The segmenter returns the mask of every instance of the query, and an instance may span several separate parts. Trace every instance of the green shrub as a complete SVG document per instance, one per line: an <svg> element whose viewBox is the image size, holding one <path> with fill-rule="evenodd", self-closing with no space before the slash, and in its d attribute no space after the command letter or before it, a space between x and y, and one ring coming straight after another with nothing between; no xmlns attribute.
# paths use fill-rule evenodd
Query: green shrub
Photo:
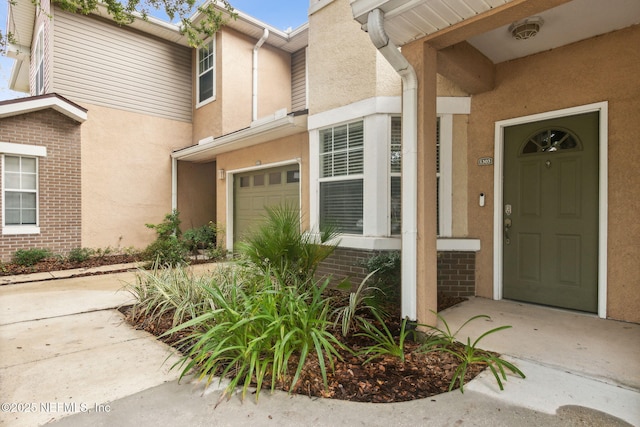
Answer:
<svg viewBox="0 0 640 427"><path fill-rule="evenodd" d="M94 250L89 248L84 248L78 247L72 249L69 253L68 258L67 256L68 261L73 262L82 262L87 260L96 253Z"/></svg>
<svg viewBox="0 0 640 427"><path fill-rule="evenodd" d="M186 246L192 253L197 254L199 250L214 248L216 247L217 226L211 221L207 224L200 227L190 229L185 231L182 236Z"/></svg>
<svg viewBox="0 0 640 427"><path fill-rule="evenodd" d="M184 243L181 239L179 212L175 209L172 213L165 215L163 222L156 224L146 224L147 227L155 230L157 235L156 240L149 245L145 250L143 256L145 260L161 265L172 266L183 264L187 262L188 251Z"/></svg>
<svg viewBox="0 0 640 427"><path fill-rule="evenodd" d="M199 380L206 378L208 385L216 375L221 378L230 377L230 382L224 393L230 395L237 386L242 385L242 397L245 397L248 387L255 383L257 399L263 385L270 381L272 391L279 382L286 381L291 391L296 386L305 363L310 354L316 355L320 372L326 388L327 384L327 361L332 369L334 358L341 358L337 350L344 347L330 332L332 322L328 319L330 307L329 301L321 294L329 282L302 291L303 287L280 282L276 274L253 275L254 281L249 285L237 281L235 285L225 290L216 285L205 287L214 308L206 313L167 332L171 334L187 328L195 330L182 341L195 343L175 366L182 366L181 377L194 371ZM297 356L294 374L289 371L289 363L293 355Z"/></svg>
<svg viewBox="0 0 640 427"><path fill-rule="evenodd" d="M47 249L37 248L33 248L31 249L21 249L16 251L13 255L13 262L19 265L24 266L32 266L36 264L53 255L51 251Z"/></svg>
<svg viewBox="0 0 640 427"><path fill-rule="evenodd" d="M369 273L376 272L372 279L372 285L381 291L377 294L382 293L385 300L399 306L401 297L401 253L398 251L381 252L369 258L363 264Z"/></svg>
<svg viewBox="0 0 640 427"><path fill-rule="evenodd" d="M303 233L301 229L299 210L295 207L287 205L273 207L267 207L265 220L247 236L245 241L239 243L237 248L239 253L261 270L277 276L285 281L293 280L299 283L308 283L314 275L319 263L328 257L337 247L337 229L323 228L317 236L309 233Z"/></svg>

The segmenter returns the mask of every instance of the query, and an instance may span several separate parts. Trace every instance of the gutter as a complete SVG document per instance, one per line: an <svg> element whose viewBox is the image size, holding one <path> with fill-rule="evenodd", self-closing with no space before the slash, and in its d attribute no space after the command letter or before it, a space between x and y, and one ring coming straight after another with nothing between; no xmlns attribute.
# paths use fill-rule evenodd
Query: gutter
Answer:
<svg viewBox="0 0 640 427"><path fill-rule="evenodd" d="M269 30L266 28L264 28L262 37L257 42L253 49L253 57L252 80L252 121L256 121L258 117L258 51L267 39L269 35Z"/></svg>
<svg viewBox="0 0 640 427"><path fill-rule="evenodd" d="M379 9L375 9L368 13L367 29L371 40L374 45L401 77L403 85L402 108L402 196L401 275L402 279L401 290L401 317L413 320L417 320L417 189L415 184L417 179L417 75L411 65L389 38L384 29L384 13Z"/></svg>

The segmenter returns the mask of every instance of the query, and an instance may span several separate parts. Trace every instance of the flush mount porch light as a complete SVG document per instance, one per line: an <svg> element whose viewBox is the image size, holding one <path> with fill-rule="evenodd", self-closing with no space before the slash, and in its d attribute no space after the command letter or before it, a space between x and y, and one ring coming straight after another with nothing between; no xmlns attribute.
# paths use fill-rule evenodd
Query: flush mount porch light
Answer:
<svg viewBox="0 0 640 427"><path fill-rule="evenodd" d="M544 22L542 18L538 17L533 17L522 20L515 22L510 25L508 30L511 34L516 40L525 40L534 37L539 31Z"/></svg>

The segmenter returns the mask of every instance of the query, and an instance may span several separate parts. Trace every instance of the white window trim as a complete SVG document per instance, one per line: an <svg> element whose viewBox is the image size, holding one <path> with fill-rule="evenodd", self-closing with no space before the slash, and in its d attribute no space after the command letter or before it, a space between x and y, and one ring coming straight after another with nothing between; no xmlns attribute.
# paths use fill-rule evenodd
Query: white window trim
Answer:
<svg viewBox="0 0 640 427"><path fill-rule="evenodd" d="M340 246L354 248L376 250L385 250L400 249L400 236L391 236L389 215L390 185L389 139L391 122L391 117L401 114L401 97L378 97L368 99L310 116L308 120L310 153L319 153L319 132L321 128L338 126L359 119L364 120L365 145L364 157L365 161L364 180L364 207L365 217L363 235L342 234ZM470 115L471 97L437 97L437 111L440 118L440 223L439 238L448 238L452 236L452 197L453 115ZM310 155L310 202L311 224L319 224L319 155ZM385 170L386 174L378 173ZM387 191L381 192L382 187Z"/></svg>
<svg viewBox="0 0 640 427"><path fill-rule="evenodd" d="M210 40L206 43L212 42L213 60L212 74L213 84L213 93L211 97L201 102L199 101L200 97L200 80L199 59L200 48L196 48L196 63L195 68L196 76L196 108L199 108L212 102L216 100L217 94L216 88L217 66L216 34L214 34Z"/></svg>
<svg viewBox="0 0 640 427"><path fill-rule="evenodd" d="M36 39L35 47L34 51L35 55L34 67L35 65L34 81L36 90L34 91L36 95L42 95L45 91L45 78L44 74L45 72L43 63L44 63L45 54L44 29L43 25L38 32ZM38 77L40 70L42 64L42 86L38 88ZM41 51L41 55L39 55L39 50Z"/></svg>
<svg viewBox="0 0 640 427"><path fill-rule="evenodd" d="M32 157L36 157L36 169L37 173L36 190L37 197L36 200L36 225L14 225L6 226L4 211L2 213L2 235L9 235L40 234L39 219L39 176L40 172L39 167L39 157L46 157L47 153L46 147L42 146L0 142L0 150L2 165L1 169L3 174L5 169L5 155ZM3 178L1 192L3 210L5 205L5 195L4 180Z"/></svg>

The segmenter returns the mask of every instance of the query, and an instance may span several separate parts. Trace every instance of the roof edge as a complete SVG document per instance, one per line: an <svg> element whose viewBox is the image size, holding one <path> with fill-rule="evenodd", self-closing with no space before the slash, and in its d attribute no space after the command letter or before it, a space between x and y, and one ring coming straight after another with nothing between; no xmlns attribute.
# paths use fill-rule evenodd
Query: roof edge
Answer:
<svg viewBox="0 0 640 427"><path fill-rule="evenodd" d="M0 101L0 118L8 117L49 109L55 110L77 122L82 123L86 121L88 117L88 110L56 93L15 99L4 101Z"/></svg>

